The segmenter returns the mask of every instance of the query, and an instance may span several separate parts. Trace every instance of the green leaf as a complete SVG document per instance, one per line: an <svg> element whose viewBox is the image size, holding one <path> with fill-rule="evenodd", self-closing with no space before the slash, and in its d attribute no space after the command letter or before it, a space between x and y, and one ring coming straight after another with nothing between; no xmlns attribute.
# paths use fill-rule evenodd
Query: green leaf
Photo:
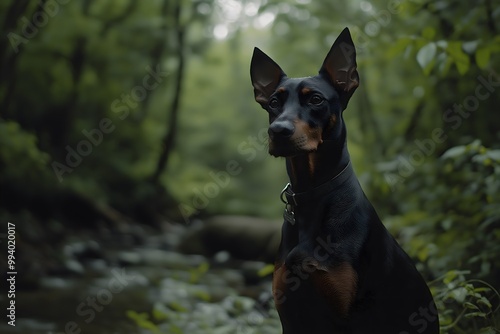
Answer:
<svg viewBox="0 0 500 334"><path fill-rule="evenodd" d="M184 334L184 333L181 328L175 325L170 325L172 326L168 329L173 333L171 334Z"/></svg>
<svg viewBox="0 0 500 334"><path fill-rule="evenodd" d="M156 302L153 306L152 315L154 319L158 321L162 321L168 319L168 311L164 305L158 302Z"/></svg>
<svg viewBox="0 0 500 334"><path fill-rule="evenodd" d="M457 67L458 71L461 75L463 75L468 71L470 64L469 58L465 58L458 61L455 62L455 63Z"/></svg>
<svg viewBox="0 0 500 334"><path fill-rule="evenodd" d="M464 285L465 289L470 292L472 293L474 292L474 288L473 284L468 283Z"/></svg>
<svg viewBox="0 0 500 334"><path fill-rule="evenodd" d="M181 304L175 301L171 301L168 305L172 310L179 312L186 312L189 310Z"/></svg>
<svg viewBox="0 0 500 334"><path fill-rule="evenodd" d="M448 42L448 45L446 49L447 53L452 57L457 67L458 71L461 75L465 74L468 70L470 65L470 60L467 54L463 53L462 46L461 42Z"/></svg>
<svg viewBox="0 0 500 334"><path fill-rule="evenodd" d="M150 330L151 332L160 334L160 332L158 328L154 323L149 320L148 321L149 315L146 313L136 313L138 312L132 310L128 310L126 313L127 317L131 319L135 322L138 327Z"/></svg>
<svg viewBox="0 0 500 334"><path fill-rule="evenodd" d="M150 317L149 316L146 312L139 313L133 310L128 310L126 313L127 317L137 322L141 321L146 320Z"/></svg>
<svg viewBox="0 0 500 334"><path fill-rule="evenodd" d="M190 270L190 283L198 283L201 278L209 269L209 265L207 262L203 262L196 268Z"/></svg>
<svg viewBox="0 0 500 334"><path fill-rule="evenodd" d="M486 152L486 155L493 160L500 162L500 150L496 149L498 150L490 150Z"/></svg>
<svg viewBox="0 0 500 334"><path fill-rule="evenodd" d="M490 309L492 308L492 304L491 303L486 297L483 296L479 299L478 299L477 303L480 304L484 305Z"/></svg>
<svg viewBox="0 0 500 334"><path fill-rule="evenodd" d="M444 55L444 59L440 62L439 66L439 70L443 76L446 76L448 73L450 68L453 63L453 59L446 54L442 54Z"/></svg>
<svg viewBox="0 0 500 334"><path fill-rule="evenodd" d="M487 287L477 287L479 288L475 288L474 291L475 292L487 292L491 291L491 289Z"/></svg>
<svg viewBox="0 0 500 334"><path fill-rule="evenodd" d="M433 27L427 26L422 32L422 37L426 39L431 40L433 39L436 33L436 31Z"/></svg>
<svg viewBox="0 0 500 334"><path fill-rule="evenodd" d="M417 61L423 70L427 76L430 72L435 59L437 48L436 44L433 42L431 42L422 47L418 52L416 56Z"/></svg>
<svg viewBox="0 0 500 334"><path fill-rule="evenodd" d="M482 312L473 312L465 314L465 318L469 319L472 318L476 317L485 318L487 317L486 313Z"/></svg>
<svg viewBox="0 0 500 334"><path fill-rule="evenodd" d="M462 44L462 48L465 52L469 54L473 54L477 49L479 42L478 40L472 40L474 41L470 41L464 42Z"/></svg>
<svg viewBox="0 0 500 334"><path fill-rule="evenodd" d="M465 306L465 308L469 309L480 310L478 309L480 308L475 305L469 302L465 302L463 305Z"/></svg>
<svg viewBox="0 0 500 334"><path fill-rule="evenodd" d="M417 256L419 260L419 261L424 262L428 259L429 255L429 251L428 247L424 247L418 251Z"/></svg>
<svg viewBox="0 0 500 334"><path fill-rule="evenodd" d="M209 302L211 300L211 296L208 292L200 290L201 291L196 291L192 294L196 297L204 301Z"/></svg>
<svg viewBox="0 0 500 334"><path fill-rule="evenodd" d="M488 64L490 59L491 53L490 49L488 48L481 48L476 51L475 56L476 62L479 68L484 69Z"/></svg>
<svg viewBox="0 0 500 334"><path fill-rule="evenodd" d="M465 299L467 295L467 290L464 288L460 287L451 291L451 297L455 299L458 302L463 302Z"/></svg>
<svg viewBox="0 0 500 334"><path fill-rule="evenodd" d="M443 159L452 158L456 158L461 155L463 155L466 151L467 150L466 146L457 146L453 147L444 152L441 158Z"/></svg>
<svg viewBox="0 0 500 334"><path fill-rule="evenodd" d="M264 268L259 269L258 273L257 273L259 277L262 277L267 276L273 273L274 269L274 265L270 264L267 265L263 267Z"/></svg>
<svg viewBox="0 0 500 334"><path fill-rule="evenodd" d="M407 47L413 42L413 39L409 37L405 37L401 38L388 49L387 54L389 57L393 57L398 55L404 52Z"/></svg>

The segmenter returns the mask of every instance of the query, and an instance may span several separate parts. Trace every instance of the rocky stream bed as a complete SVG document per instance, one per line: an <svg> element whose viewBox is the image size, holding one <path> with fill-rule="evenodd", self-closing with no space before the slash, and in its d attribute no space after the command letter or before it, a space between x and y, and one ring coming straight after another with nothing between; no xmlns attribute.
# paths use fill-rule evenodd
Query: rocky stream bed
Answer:
<svg viewBox="0 0 500 334"><path fill-rule="evenodd" d="M271 284L268 265L264 262L236 260L226 252L219 252L212 257L181 254L174 249L186 228L176 224L167 224L163 232L128 231L124 233L100 231L98 236L85 232L60 242L61 248L54 251L59 265L45 271L37 271L32 268L42 268L46 266L37 262L36 249L29 248L22 253L35 259L26 269L26 275L40 275L40 277L20 278L21 283L16 292L16 326L12 327L3 322L0 326L0 333L46 333L97 334L128 333L223 334L228 333L257 334L278 333L280 329L279 320L271 300ZM0 301L5 302L5 296L1 296Z"/></svg>

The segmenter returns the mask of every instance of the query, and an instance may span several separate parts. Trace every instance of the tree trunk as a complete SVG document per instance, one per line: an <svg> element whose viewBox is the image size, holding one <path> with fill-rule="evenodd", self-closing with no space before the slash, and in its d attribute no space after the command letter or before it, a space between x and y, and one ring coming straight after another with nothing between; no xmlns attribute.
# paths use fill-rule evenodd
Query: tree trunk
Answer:
<svg viewBox="0 0 500 334"><path fill-rule="evenodd" d="M8 83L6 86L6 92L0 98L2 101L0 104L0 115L6 116L15 90L17 78L15 76L17 60L21 50L15 50L10 43L8 35L11 32L19 36L20 32L16 28L18 24L18 21L26 11L29 4L29 0L14 0L8 9L3 21L3 30L6 35L0 39L0 84L4 82ZM36 6L35 12L44 6L45 0ZM17 47L21 49L24 45L22 44Z"/></svg>
<svg viewBox="0 0 500 334"><path fill-rule="evenodd" d="M166 47L166 40L165 36L167 36L169 27L167 21L168 16L170 7L169 4L170 0L164 0L164 1L160 9L160 15L165 19L160 29L162 36L156 40L150 54L151 61L150 64L151 68L156 68L161 61ZM141 123L146 117L148 113L150 100L153 94L147 94L142 102L142 108L138 112L136 118ZM174 20L174 30L179 26L178 20L176 17ZM179 13L175 12L174 13L175 16L180 15Z"/></svg>
<svg viewBox="0 0 500 334"><path fill-rule="evenodd" d="M170 109L170 115L168 119L167 131L161 142L162 150L157 165L157 167L151 179L153 183L158 184L161 175L167 166L169 157L175 145L175 140L177 133L177 126L184 75L185 69L185 56L184 52L185 38L185 33L184 28L181 23L181 0L177 0L174 10L174 26L177 42L176 56L178 60L178 68L175 79L174 95Z"/></svg>

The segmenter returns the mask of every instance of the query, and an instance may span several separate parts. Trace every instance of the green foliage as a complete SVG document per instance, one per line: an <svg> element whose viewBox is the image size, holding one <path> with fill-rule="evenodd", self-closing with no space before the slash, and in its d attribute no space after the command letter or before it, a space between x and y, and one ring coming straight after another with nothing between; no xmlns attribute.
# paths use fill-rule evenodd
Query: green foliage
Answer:
<svg viewBox="0 0 500 334"><path fill-rule="evenodd" d="M249 59L253 45L261 47L280 63L289 75L300 76L316 72L331 43L344 26L350 26L355 40L362 83L345 114L352 156L363 171L372 172L373 161L387 160L410 144L412 136L418 138L441 121L438 110L442 113L460 97L467 97L474 89L478 71L497 69L500 43L494 20L498 12L496 4L485 0L475 4L440 1L439 5L417 1L405 1L394 7L385 1L316 3L305 1L269 1L259 6L251 1L234 6L208 1L182 2L180 19L186 38L185 55L186 71L180 106L176 145L159 185L170 193L168 213L179 220L178 202L190 207L193 214L235 213L278 217L280 210L277 194L286 180L282 161L267 157L265 140L259 140L254 155L244 154L240 148L249 144L248 136L256 136L266 127L267 117L253 100L248 74ZM115 127L71 173L65 173L63 185L81 193L112 204L131 201L118 209L127 211L131 202L146 202L159 193L147 181L155 171L162 148L161 141L170 122L168 112L172 101L179 62L175 39L174 1L138 2L130 0L93 3L74 1L60 6L60 11L15 53L9 44L3 51L4 67L13 69L1 77L0 94L5 101L1 119L17 123L22 131L36 136L37 149L46 154L44 182L53 183L57 180L50 166L52 162L65 163L68 146L74 149L85 137L82 132L98 128L101 120L108 117ZM496 139L491 125L499 121L497 114L482 112L498 104L498 94L493 93L474 115L474 122L464 124L442 149L461 143L462 137L479 137L488 146ZM226 171L226 163L236 160L243 169L204 206L193 205L213 179L210 174ZM160 67L167 74L155 89L147 92L146 96L127 105L123 99L143 84L148 68ZM39 8L30 4L8 28L9 32L23 34L22 17L30 18ZM228 39L214 40L212 30L218 23L228 28ZM8 1L1 5L5 13L16 2ZM266 15L272 18L268 26L263 27L261 20ZM4 151L7 159L13 159L8 145ZM116 109L117 105L128 108L126 115ZM238 20L232 16L240 8ZM133 194L124 200L123 193ZM250 9L257 5L258 13Z"/></svg>
<svg viewBox="0 0 500 334"><path fill-rule="evenodd" d="M433 72L443 77L449 74L449 70L454 65L459 74L463 76L472 70L476 71L475 65L482 70L492 65L491 60L500 54L500 39L494 23L498 10L495 3L491 1L481 1L473 5L469 3L454 3L450 1L441 1L435 4L430 2L413 1L402 3L391 18L406 20L405 31L412 32L407 36L399 36L398 40L390 50L390 54L396 54L402 52L407 56L413 55L425 74L429 75Z"/></svg>
<svg viewBox="0 0 500 334"><path fill-rule="evenodd" d="M425 36L425 30L423 36L400 40L390 52L395 53L406 48L419 50L416 53L416 60L426 75L428 75L434 70L443 76L447 75L452 65L455 65L460 75L465 75L469 70L473 61L482 70L487 69L492 55L500 54L500 36L496 36L494 39L483 42L479 40L467 41L449 41L443 40L433 41L429 36Z"/></svg>
<svg viewBox="0 0 500 334"><path fill-rule="evenodd" d="M210 266L207 262L204 262L197 267L190 270L190 277L189 282L193 284L198 283L203 276L208 270ZM203 296L203 299L206 299L210 297Z"/></svg>
<svg viewBox="0 0 500 334"><path fill-rule="evenodd" d="M496 289L488 283L481 280L465 278L470 275L470 271L462 271L454 270L448 272L439 279L430 284L436 300L440 318L441 333L497 333L500 329L498 309L500 309L500 295Z"/></svg>
<svg viewBox="0 0 500 334"><path fill-rule="evenodd" d="M500 150L484 148L478 140L467 145L450 148L437 160L428 162L416 169L412 175L404 179L400 178L400 183L393 188L394 193L386 192L386 197L394 199L393 204L401 214L390 217L386 220L391 229L398 234L401 241L410 254L426 264L429 270L435 275L439 275L451 268L470 269L475 275L493 283L498 275L500 255L499 233L500 221ZM396 163L392 165L392 173L397 174L400 166ZM390 173L386 168L383 173ZM406 198L399 202L398 198ZM375 187L382 187L380 183Z"/></svg>
<svg viewBox="0 0 500 334"><path fill-rule="evenodd" d="M500 172L500 150L487 148L476 140L468 144L451 147L436 159L430 159L419 165L403 165L402 161L411 161L400 157L390 163L380 165L379 169L382 173L371 179L370 189L379 189L377 201L391 208L392 213L385 213L384 222L397 237L402 246L413 258L418 259L420 270L428 277L442 276L429 284L437 302L443 333L493 333L499 330L499 317L500 297L497 292L500 260ZM396 176L397 183L388 184L387 174Z"/></svg>
<svg viewBox="0 0 500 334"><path fill-rule="evenodd" d="M50 159L49 155L38 148L36 136L25 131L20 127L18 123L11 121L4 121L0 120L0 152L0 172L3 177L20 181L23 180L30 182L35 182L44 173Z"/></svg>
<svg viewBox="0 0 500 334"><path fill-rule="evenodd" d="M159 327L150 320L149 319L149 314L147 313L137 313L136 311L130 310L128 311L127 312L127 317L133 321L139 328L142 328L150 331L155 334L160 334L161 332Z"/></svg>
<svg viewBox="0 0 500 334"><path fill-rule="evenodd" d="M268 264L259 270L257 274L258 276L263 277L271 275L274 271L274 265L270 264Z"/></svg>

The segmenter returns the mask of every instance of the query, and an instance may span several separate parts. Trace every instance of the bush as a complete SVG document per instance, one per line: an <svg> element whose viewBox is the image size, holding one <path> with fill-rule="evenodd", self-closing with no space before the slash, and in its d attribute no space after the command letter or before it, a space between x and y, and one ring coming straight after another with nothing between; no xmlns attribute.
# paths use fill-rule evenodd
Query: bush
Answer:
<svg viewBox="0 0 500 334"><path fill-rule="evenodd" d="M430 284L437 301L444 333L491 333L498 332L498 327L493 324L500 302L498 294L500 271L500 150L488 149L477 140L469 144L450 148L439 158L405 170L408 174L401 175L401 159L383 164L379 168L382 177L371 180L370 192L379 194L377 201L382 202L381 207L389 207L391 211L383 220L408 253L419 262L419 268L427 278L437 278ZM387 184L387 180L396 182Z"/></svg>

